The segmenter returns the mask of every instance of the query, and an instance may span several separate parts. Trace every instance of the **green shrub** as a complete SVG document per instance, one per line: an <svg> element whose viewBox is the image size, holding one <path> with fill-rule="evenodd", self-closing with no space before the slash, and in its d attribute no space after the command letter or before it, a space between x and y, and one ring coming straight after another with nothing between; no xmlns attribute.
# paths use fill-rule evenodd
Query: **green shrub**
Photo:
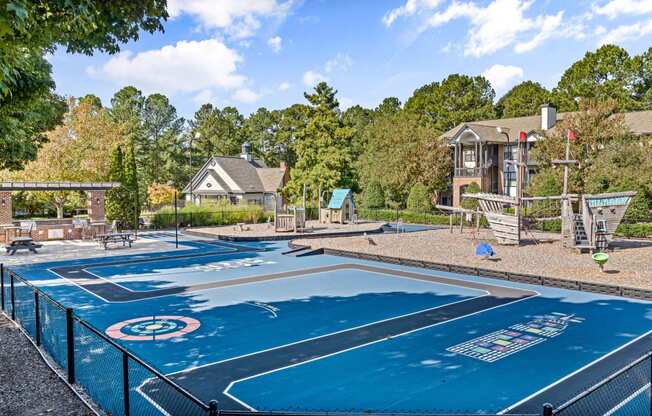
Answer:
<svg viewBox="0 0 652 416"><path fill-rule="evenodd" d="M652 223L636 223L634 224L620 224L616 231L616 235L625 237L636 238L643 238L652 237Z"/></svg>
<svg viewBox="0 0 652 416"><path fill-rule="evenodd" d="M379 182L375 181L371 181L365 190L364 194L363 205L364 208L373 209L383 208L385 205L385 196L382 188Z"/></svg>
<svg viewBox="0 0 652 416"><path fill-rule="evenodd" d="M411 188L407 201L407 206L408 210L416 212L427 212L431 210L432 206L428 191L425 185L418 183Z"/></svg>
<svg viewBox="0 0 652 416"><path fill-rule="evenodd" d="M193 227L202 226L225 225L230 225L240 223L257 223L266 221L269 216L273 216L273 213L266 213L261 206L245 204L233 205L227 201L213 204L204 204L199 206L191 204L178 210L178 221L181 226L188 226L192 224ZM153 228L171 228L175 226L175 213L173 207L164 207L153 213L151 223Z"/></svg>
<svg viewBox="0 0 652 416"><path fill-rule="evenodd" d="M442 214L435 214L424 212L404 211L399 211L399 217L403 222L408 223L434 225L449 225L449 216ZM397 217L397 211L389 209L369 209L363 208L358 210L358 216L362 219L375 221L392 222L396 221ZM454 223L459 225L459 217L454 217Z"/></svg>
<svg viewBox="0 0 652 416"><path fill-rule="evenodd" d="M479 205L478 199L472 198L462 198L460 205L464 208L472 210L476 210ZM472 194L479 193L481 190L480 186L477 183L473 182L471 184L467 185L464 189L463 193Z"/></svg>

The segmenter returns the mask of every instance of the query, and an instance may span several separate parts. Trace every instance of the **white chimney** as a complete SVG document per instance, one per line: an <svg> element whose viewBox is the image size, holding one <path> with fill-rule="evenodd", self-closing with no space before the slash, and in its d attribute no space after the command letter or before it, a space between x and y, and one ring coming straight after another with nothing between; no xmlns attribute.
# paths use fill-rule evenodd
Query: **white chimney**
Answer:
<svg viewBox="0 0 652 416"><path fill-rule="evenodd" d="M557 120L556 117L556 108L552 105L547 103L540 106L541 111L541 130L547 130L555 126Z"/></svg>
<svg viewBox="0 0 652 416"><path fill-rule="evenodd" d="M241 157L246 160L250 162L252 161L251 149L251 145L247 142L244 142L241 147Z"/></svg>

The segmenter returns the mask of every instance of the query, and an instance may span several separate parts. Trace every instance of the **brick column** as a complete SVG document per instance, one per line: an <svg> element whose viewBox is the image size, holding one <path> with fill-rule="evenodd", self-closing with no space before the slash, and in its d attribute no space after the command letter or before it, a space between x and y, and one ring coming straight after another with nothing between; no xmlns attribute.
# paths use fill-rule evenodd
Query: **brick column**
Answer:
<svg viewBox="0 0 652 416"><path fill-rule="evenodd" d="M0 225L12 225L12 219L13 221L12 212L12 191L0 191Z"/></svg>
<svg viewBox="0 0 652 416"><path fill-rule="evenodd" d="M105 209L104 205L105 199L105 190L94 190L92 191L87 191L88 198L87 199L87 204L88 212L90 223L103 223L105 220Z"/></svg>

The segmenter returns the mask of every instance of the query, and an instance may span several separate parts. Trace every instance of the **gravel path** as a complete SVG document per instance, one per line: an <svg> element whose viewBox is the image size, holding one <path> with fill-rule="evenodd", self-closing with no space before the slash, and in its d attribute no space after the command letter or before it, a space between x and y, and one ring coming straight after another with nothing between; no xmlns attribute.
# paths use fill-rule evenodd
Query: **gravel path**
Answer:
<svg viewBox="0 0 652 416"><path fill-rule="evenodd" d="M42 415L73 416L94 415L64 383L44 362L33 346L7 317L0 313L0 415L7 416L30 415L28 416Z"/></svg>
<svg viewBox="0 0 652 416"><path fill-rule="evenodd" d="M196 227L188 230L208 235L238 237L259 237L282 236L300 236L305 233L285 232L275 232L273 224L262 223L256 224L246 224L243 230L240 230L237 225L233 225L214 227ZM381 222L369 222L363 221L356 224L351 223L341 224L322 224L317 221L311 220L306 221L306 233L312 235L316 235L324 233L372 232L385 224Z"/></svg>
<svg viewBox="0 0 652 416"><path fill-rule="evenodd" d="M592 260L590 254L580 254L575 250L564 248L558 236L553 234L537 234L540 244L536 245L532 242L519 247L498 245L487 230L481 230L476 239L471 230L460 234L457 230L452 234L446 229L403 234L386 234L369 236L376 245L370 244L367 237L328 238L311 240L296 240L296 243L307 245L317 248L321 247L413 259L521 273L527 273L559 278L648 289L652 289L652 240L621 240L613 243L613 251L608 252L610 258L605 268L606 272L602 273ZM481 240L491 244L497 254L495 260L484 260L475 256L475 247Z"/></svg>

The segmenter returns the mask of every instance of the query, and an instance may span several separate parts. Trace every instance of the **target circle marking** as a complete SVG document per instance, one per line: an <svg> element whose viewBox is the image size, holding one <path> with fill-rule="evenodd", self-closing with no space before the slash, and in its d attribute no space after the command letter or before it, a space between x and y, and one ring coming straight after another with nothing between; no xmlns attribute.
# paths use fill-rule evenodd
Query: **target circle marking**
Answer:
<svg viewBox="0 0 652 416"><path fill-rule="evenodd" d="M194 331L200 327L200 322L193 318L181 316L167 315L161 316L149 316L130 319L116 323L107 328L105 332L108 336L115 339L131 341L144 341L165 340L182 336Z"/></svg>

